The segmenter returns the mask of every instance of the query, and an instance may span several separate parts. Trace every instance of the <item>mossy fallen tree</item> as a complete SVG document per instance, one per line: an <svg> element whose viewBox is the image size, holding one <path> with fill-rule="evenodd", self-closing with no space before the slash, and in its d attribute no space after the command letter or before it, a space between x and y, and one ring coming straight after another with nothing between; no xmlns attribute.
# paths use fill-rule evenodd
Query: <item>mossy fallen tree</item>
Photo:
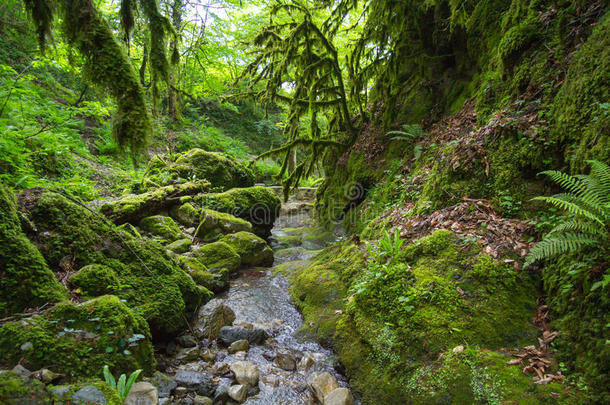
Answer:
<svg viewBox="0 0 610 405"><path fill-rule="evenodd" d="M194 195L205 192L209 189L210 183L206 181L198 181L162 187L139 195L131 195L116 201L105 204L101 208L101 212L116 224L122 224L127 222L136 223L142 219L163 210L167 209L180 202L181 197Z"/></svg>

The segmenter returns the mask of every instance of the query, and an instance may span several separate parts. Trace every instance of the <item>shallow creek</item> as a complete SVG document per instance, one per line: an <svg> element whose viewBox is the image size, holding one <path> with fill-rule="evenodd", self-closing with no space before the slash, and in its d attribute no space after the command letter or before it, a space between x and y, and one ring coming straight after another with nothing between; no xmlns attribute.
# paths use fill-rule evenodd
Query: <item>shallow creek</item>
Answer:
<svg viewBox="0 0 610 405"><path fill-rule="evenodd" d="M335 370L336 359L333 353L308 338L300 337L298 332L303 324L303 318L294 305L289 295L290 284L287 278L279 274L272 268L247 268L240 271L237 278L231 281L228 291L216 297L234 311L236 318L232 325L265 330L270 338L260 345L252 344L244 358L244 353L229 354L225 348L216 347L220 354L216 359L215 367L222 367L223 363L230 364L244 359L258 366L260 374L258 394L250 392L244 404L311 404L315 402L307 384L308 378L315 372L328 371L336 378L340 386L348 387L346 378ZM307 261L320 249L330 242L328 236L323 241L307 238L311 223L311 205L305 202L293 201L286 204L272 231L270 242L276 253L274 266L291 261ZM272 358L278 353L287 353L296 360L298 366L295 371L286 371L276 365ZM220 384L231 384L231 380L223 378ZM302 361L306 356L308 361Z"/></svg>

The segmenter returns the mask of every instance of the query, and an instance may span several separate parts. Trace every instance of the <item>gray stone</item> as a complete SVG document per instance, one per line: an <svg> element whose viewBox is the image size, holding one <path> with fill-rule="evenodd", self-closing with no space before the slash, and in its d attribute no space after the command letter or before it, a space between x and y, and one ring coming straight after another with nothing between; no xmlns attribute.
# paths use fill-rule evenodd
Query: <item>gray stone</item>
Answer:
<svg viewBox="0 0 610 405"><path fill-rule="evenodd" d="M172 392L178 385L174 380L161 372L157 371L149 381L157 388L159 398L168 398Z"/></svg>
<svg viewBox="0 0 610 405"><path fill-rule="evenodd" d="M47 369L42 369L33 373L33 377L41 381L46 384L49 384L61 377L61 375L53 372Z"/></svg>
<svg viewBox="0 0 610 405"><path fill-rule="evenodd" d="M245 361L238 361L231 364L229 369L235 374L235 378L238 383L243 385L247 385L250 387L254 387L258 385L259 375L259 371L257 367L252 363Z"/></svg>
<svg viewBox="0 0 610 405"><path fill-rule="evenodd" d="M156 387L150 383L146 382L138 382L133 385L123 405L158 405L158 392Z"/></svg>
<svg viewBox="0 0 610 405"><path fill-rule="evenodd" d="M182 335L175 339L180 346L187 348L193 347L197 346L197 340L193 335L187 334L186 335Z"/></svg>
<svg viewBox="0 0 610 405"><path fill-rule="evenodd" d="M193 405L211 405L213 404L213 400L211 398L197 395L197 396L194 397L193 401Z"/></svg>
<svg viewBox="0 0 610 405"><path fill-rule="evenodd" d="M230 346L234 342L240 340L248 340L250 344L259 344L263 343L268 336L264 330L260 329L254 329L252 330L245 328L237 326L223 326L220 330L218 334L218 340L226 346Z"/></svg>
<svg viewBox="0 0 610 405"><path fill-rule="evenodd" d="M222 327L231 325L235 319L235 314L232 309L219 300L213 299L201 308L198 314L195 326L195 332L198 338L216 339L220 330Z"/></svg>
<svg viewBox="0 0 610 405"><path fill-rule="evenodd" d="M83 387L77 391L72 395L71 402L72 405L91 405L95 404L104 405L108 402L103 392L94 386L89 385Z"/></svg>
<svg viewBox="0 0 610 405"><path fill-rule="evenodd" d="M324 403L324 398L331 392L339 387L337 382L334 376L327 372L320 372L312 374L308 381L308 385L314 396L320 403Z"/></svg>
<svg viewBox="0 0 610 405"><path fill-rule="evenodd" d="M234 385L230 387L229 392L229 396L236 401L240 403L244 402L246 398L248 390L248 387L244 385L238 384L240 385Z"/></svg>
<svg viewBox="0 0 610 405"><path fill-rule="evenodd" d="M309 354L305 354L301 359L298 366L299 371L307 371L311 369L315 364L315 361L313 357Z"/></svg>
<svg viewBox="0 0 610 405"><path fill-rule="evenodd" d="M296 370L296 360L294 356L290 353L286 352L279 352L276 356L274 362L278 367L284 370L291 371Z"/></svg>
<svg viewBox="0 0 610 405"><path fill-rule="evenodd" d="M238 340L234 342L229 346L228 351L231 355L238 352L243 351L247 352L249 349L249 344L248 340L242 339L243 340Z"/></svg>
<svg viewBox="0 0 610 405"><path fill-rule="evenodd" d="M353 405L354 401L351 392L346 388L341 387L335 389L325 396L323 404L326 405Z"/></svg>
<svg viewBox="0 0 610 405"><path fill-rule="evenodd" d="M27 369L19 364L18 364L11 370L14 372L23 380L21 381L26 381L32 377L32 372L31 372Z"/></svg>
<svg viewBox="0 0 610 405"><path fill-rule="evenodd" d="M203 396L209 396L213 394L215 390L215 383L209 375L205 373L183 369L179 369L173 377L177 384L185 387L190 391Z"/></svg>
<svg viewBox="0 0 610 405"><path fill-rule="evenodd" d="M176 359L181 362L190 362L195 361L199 358L200 354L200 350L197 346L195 347L191 347L182 349L176 356Z"/></svg>
<svg viewBox="0 0 610 405"><path fill-rule="evenodd" d="M213 401L215 404L220 403L222 404L229 400L229 396L230 382L224 381L217 386L214 396L214 401Z"/></svg>

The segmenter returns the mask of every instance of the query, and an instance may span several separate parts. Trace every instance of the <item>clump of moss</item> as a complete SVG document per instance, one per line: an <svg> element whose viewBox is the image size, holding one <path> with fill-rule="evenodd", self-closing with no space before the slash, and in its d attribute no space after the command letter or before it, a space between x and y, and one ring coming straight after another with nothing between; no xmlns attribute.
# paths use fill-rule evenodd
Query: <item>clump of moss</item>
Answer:
<svg viewBox="0 0 610 405"><path fill-rule="evenodd" d="M26 403L32 404L43 403L50 403L51 398L50 394L46 391L43 383L37 380L23 380L17 373L10 371L2 371L0 374L0 403L8 405L20 405Z"/></svg>
<svg viewBox="0 0 610 405"><path fill-rule="evenodd" d="M268 238L276 218L279 214L281 204L281 200L273 191L261 186L244 188L235 188L223 193L209 194L195 197L205 207L217 211L230 214L245 220L252 224L254 233L263 238Z"/></svg>
<svg viewBox="0 0 610 405"><path fill-rule="evenodd" d="M0 247L0 305L0 316L4 317L27 308L60 301L68 297L65 288L61 285L47 265L39 250L30 242L22 231L13 195L6 189L0 186L0 233L2 240Z"/></svg>
<svg viewBox="0 0 610 405"><path fill-rule="evenodd" d="M83 267L76 273L70 277L70 282L78 288L79 288L83 295L94 297L107 294L111 294L120 289L120 282L118 277L113 269L103 265L97 264L92 264Z"/></svg>
<svg viewBox="0 0 610 405"><path fill-rule="evenodd" d="M214 268L214 272L209 271L200 258L183 255L178 257L178 260L181 266L192 278L198 285L202 286L211 291L216 292L223 291L228 286L229 280L229 271L226 267L218 268Z"/></svg>
<svg viewBox="0 0 610 405"><path fill-rule="evenodd" d="M252 225L248 222L240 218L238 218L230 214L220 212L204 208L201 214L201 221L196 231L195 236L206 242L211 242L217 240L221 235L244 231L248 232L252 230Z"/></svg>
<svg viewBox="0 0 610 405"><path fill-rule="evenodd" d="M107 295L76 305L70 302L65 302L58 304L41 315L15 322L10 322L0 326L0 358L3 365L12 366L19 362L32 370L52 366L57 371L71 378L75 377L99 375L101 365L108 364L114 373L128 372L141 368L149 375L154 369L155 363L151 341L151 335L146 321L115 296Z"/></svg>
<svg viewBox="0 0 610 405"><path fill-rule="evenodd" d="M81 268L90 264L103 264L113 270L119 279L120 288L116 293L149 322L153 335L160 338L177 333L186 325L186 320L195 313L198 306L206 296L191 279L167 253L163 247L154 241L137 237L129 233L121 232L99 215L57 193L29 190L20 196L21 208L35 226L37 232L32 233L31 238L41 251L50 267L63 272L67 262L71 268Z"/></svg>
<svg viewBox="0 0 610 405"><path fill-rule="evenodd" d="M225 269L231 272L238 270L241 264L241 259L238 253L228 244L222 241L219 241L204 245L193 251L194 256L200 260L203 264L206 267L211 271L218 271Z"/></svg>
<svg viewBox="0 0 610 405"><path fill-rule="evenodd" d="M183 238L185 239L180 239L173 242L167 245L166 248L171 251L177 254L180 254L188 252L192 243L190 239L188 238Z"/></svg>
<svg viewBox="0 0 610 405"><path fill-rule="evenodd" d="M184 239L185 236L171 217L160 215L156 215L143 218L139 223L140 228L147 232L151 233L152 235L157 236L167 241L172 242L180 239Z"/></svg>
<svg viewBox="0 0 610 405"><path fill-rule="evenodd" d="M512 27L506 32L497 47L499 55L506 69L507 68L512 68L518 61L519 57L523 55L524 51L539 37L540 29L534 19L528 19Z"/></svg>
<svg viewBox="0 0 610 405"><path fill-rule="evenodd" d="M232 234L225 235L220 241L225 243L232 247L237 253L240 256L242 265L260 266L271 266L273 263L273 252L265 240L249 232L242 231Z"/></svg>
<svg viewBox="0 0 610 405"><path fill-rule="evenodd" d="M200 210L196 209L190 202L186 202L186 203L172 207L170 211L170 215L179 223L187 227L197 227L199 224L201 215Z"/></svg>

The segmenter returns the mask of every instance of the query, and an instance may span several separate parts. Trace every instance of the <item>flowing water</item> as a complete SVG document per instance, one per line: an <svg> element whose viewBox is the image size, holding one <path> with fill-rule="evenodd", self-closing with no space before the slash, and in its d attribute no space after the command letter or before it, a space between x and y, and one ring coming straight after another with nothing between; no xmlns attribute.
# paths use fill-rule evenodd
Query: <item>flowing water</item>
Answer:
<svg viewBox="0 0 610 405"><path fill-rule="evenodd" d="M334 375L341 386L347 386L346 379L333 368L336 360L332 352L322 347L314 341L299 337L299 330L303 324L303 319L291 300L289 293L290 284L286 277L275 273L274 268L252 268L241 271L238 278L232 281L229 290L219 297L236 313L235 325L246 324L268 331L271 337L264 345L252 345L245 359L257 365L260 372L259 393L248 398L245 404L313 404L313 398L307 387L307 378L316 371L327 371ZM277 252L275 266L290 261L308 261L315 253L314 249L323 247L324 242L310 241L303 246L303 240L292 238L290 243L277 243L287 234L284 230L289 229L292 234L299 233L297 228L306 227L311 224L311 206L294 201L288 209L284 209L272 232L271 244ZM312 367L304 371L301 361L296 371L285 371L276 366L273 361L268 360L270 352L288 352L298 359L306 356L314 360ZM240 359L228 354L223 361L229 364ZM308 232L302 232L301 238L306 236Z"/></svg>

